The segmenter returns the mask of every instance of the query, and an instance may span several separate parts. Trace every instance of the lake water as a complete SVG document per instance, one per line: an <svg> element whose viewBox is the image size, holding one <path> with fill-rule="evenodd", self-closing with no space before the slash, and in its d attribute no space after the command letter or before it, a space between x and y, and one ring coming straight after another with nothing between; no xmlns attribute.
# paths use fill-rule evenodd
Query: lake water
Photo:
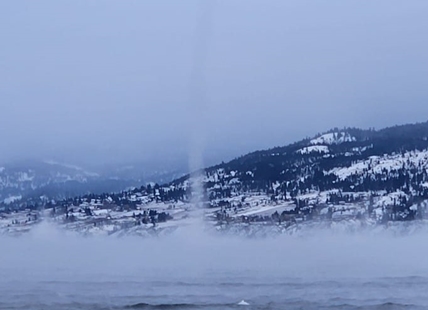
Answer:
<svg viewBox="0 0 428 310"><path fill-rule="evenodd" d="M162 280L152 281L140 279L122 279L99 281L31 281L2 283L0 291L0 309L240 309L244 308L249 309L426 309L428 305L428 279L415 277L368 279L346 279L310 281L306 279L274 279L261 276L254 276L245 278L238 275L228 274L229 275L203 276L197 279L187 279L183 281L172 281ZM243 297L250 306L241 306L237 304Z"/></svg>
<svg viewBox="0 0 428 310"><path fill-rule="evenodd" d="M359 234L345 235L321 232L305 237L281 237L252 240L240 238L212 236L194 230L168 237L146 239L130 238L121 239L101 238L83 238L44 228L40 231L21 238L0 238L0 309L428 309L428 235L423 233L402 237L386 235ZM237 305L243 300L250 305Z"/></svg>

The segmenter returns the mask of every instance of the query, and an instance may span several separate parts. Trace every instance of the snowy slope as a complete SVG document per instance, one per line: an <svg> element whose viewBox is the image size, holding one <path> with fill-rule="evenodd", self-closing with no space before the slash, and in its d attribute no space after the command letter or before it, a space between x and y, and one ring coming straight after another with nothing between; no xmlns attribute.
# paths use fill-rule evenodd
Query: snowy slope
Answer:
<svg viewBox="0 0 428 310"><path fill-rule="evenodd" d="M346 142L354 142L358 140L347 132L333 132L331 133L324 134L316 138L312 139L309 143L309 144L314 145L327 145L340 144Z"/></svg>
<svg viewBox="0 0 428 310"><path fill-rule="evenodd" d="M297 153L302 154L308 154L316 152L321 153L329 153L329 149L328 146L322 145L313 145L315 146L311 146L305 147L297 151Z"/></svg>
<svg viewBox="0 0 428 310"><path fill-rule="evenodd" d="M362 160L354 163L348 167L341 167L330 170L327 174L335 174L339 179L343 180L352 175L362 175L389 174L400 169L413 169L428 171L428 150L414 150L408 152L390 155L386 154L379 156L372 156L365 160Z"/></svg>

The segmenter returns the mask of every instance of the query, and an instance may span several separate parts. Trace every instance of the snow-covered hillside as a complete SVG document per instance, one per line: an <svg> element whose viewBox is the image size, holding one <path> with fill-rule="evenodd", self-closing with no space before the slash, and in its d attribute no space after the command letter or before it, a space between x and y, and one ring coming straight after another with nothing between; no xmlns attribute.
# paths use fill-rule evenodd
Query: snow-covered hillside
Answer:
<svg viewBox="0 0 428 310"><path fill-rule="evenodd" d="M297 151L297 153L302 154L309 154L317 152L318 153L329 153L329 149L328 146L322 145L315 145L313 146L308 146L301 149Z"/></svg>
<svg viewBox="0 0 428 310"><path fill-rule="evenodd" d="M368 176L382 174L386 177L392 173L397 173L398 170L403 169L407 171L411 170L415 170L422 173L428 171L428 150L414 150L402 153L389 155L388 153L381 156L370 156L368 159L354 162L348 167L341 167L335 168L327 172L327 174L335 174L339 179L343 180L353 175Z"/></svg>
<svg viewBox="0 0 428 310"><path fill-rule="evenodd" d="M204 170L195 177L185 176L163 185L154 183L113 194L90 194L59 201L46 200L42 205L26 204L21 210L22 214L53 211L52 220L62 226L81 231L101 229L105 226L109 233L132 229L136 231L152 227L177 227L186 222L195 207L204 210L206 217L215 229L228 230L230 226L242 226L265 225L286 228L305 223L333 223L351 221L373 225L385 225L392 222L425 221L427 215L428 187L428 123L423 123L389 128L377 131L372 130L346 129L334 131L282 147L252 153ZM13 220L15 216L6 204L0 207L7 230L29 223ZM29 182L33 177L29 173L20 175L20 179ZM9 200L16 199L10 195Z"/></svg>

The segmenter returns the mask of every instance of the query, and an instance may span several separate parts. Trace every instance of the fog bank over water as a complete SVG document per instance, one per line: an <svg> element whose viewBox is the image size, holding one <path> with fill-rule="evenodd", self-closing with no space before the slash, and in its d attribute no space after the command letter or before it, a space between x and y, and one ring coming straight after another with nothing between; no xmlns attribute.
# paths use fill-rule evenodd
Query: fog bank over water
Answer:
<svg viewBox="0 0 428 310"><path fill-rule="evenodd" d="M425 232L400 237L391 235L387 232L379 233L360 232L353 234L339 234L323 230L304 237L283 236L254 239L217 235L202 232L199 228L183 228L168 236L144 239L131 237L123 238L94 237L86 238L70 235L46 224L42 224L31 233L18 238L0 237L2 248L0 259L0 282L9 281L62 281L107 281L119 278L145 280L189 281L195 278L201 277L209 279L214 276L233 274L236 281L261 274L270 276L274 282L286 279L323 279L405 277L424 277L428 275L426 236Z"/></svg>

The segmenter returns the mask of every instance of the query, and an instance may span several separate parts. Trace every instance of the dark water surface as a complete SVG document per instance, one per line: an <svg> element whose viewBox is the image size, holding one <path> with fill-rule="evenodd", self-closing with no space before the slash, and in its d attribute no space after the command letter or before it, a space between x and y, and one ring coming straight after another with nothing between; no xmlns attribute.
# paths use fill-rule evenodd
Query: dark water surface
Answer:
<svg viewBox="0 0 428 310"><path fill-rule="evenodd" d="M420 277L365 279L345 279L327 280L292 279L254 275L246 277L230 274L202 275L197 278L189 278L178 281L143 279L122 279L75 281L1 281L0 292L0 309L148 309L316 309L428 309L428 279ZM250 306L237 305L241 300L245 300Z"/></svg>

